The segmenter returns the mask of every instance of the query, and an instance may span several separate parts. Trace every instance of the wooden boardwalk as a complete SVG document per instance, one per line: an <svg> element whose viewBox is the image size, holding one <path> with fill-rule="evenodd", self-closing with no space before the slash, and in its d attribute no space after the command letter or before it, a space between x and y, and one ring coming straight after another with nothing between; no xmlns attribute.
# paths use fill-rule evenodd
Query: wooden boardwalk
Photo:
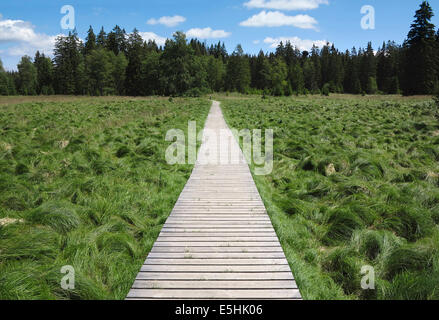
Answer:
<svg viewBox="0 0 439 320"><path fill-rule="evenodd" d="M156 242L139 273L126 299L302 299L289 266L254 182L248 166L235 139L228 139L229 152L220 152L226 143L224 139L220 142L208 136L208 131L219 134L220 131L231 134L225 122L218 102L214 102L206 123L203 141L194 170ZM226 163L233 157L240 158L239 162Z"/></svg>

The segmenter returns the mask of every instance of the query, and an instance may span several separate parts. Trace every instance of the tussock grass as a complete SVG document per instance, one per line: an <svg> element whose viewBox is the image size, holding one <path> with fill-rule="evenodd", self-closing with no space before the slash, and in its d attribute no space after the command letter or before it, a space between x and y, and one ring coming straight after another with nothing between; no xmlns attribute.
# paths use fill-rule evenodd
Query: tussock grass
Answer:
<svg viewBox="0 0 439 320"><path fill-rule="evenodd" d="M0 299L124 299L193 169L190 165L170 166L165 163L165 151L170 144L164 140L168 129L187 130L188 121L197 121L197 129L202 130L211 104L203 99L127 98L91 98L55 97L47 100L36 96L34 102L19 98L0 101L0 218L16 219L21 222L0 225ZM59 269L67 264L75 268L75 290L64 291L59 284L63 276Z"/></svg>
<svg viewBox="0 0 439 320"><path fill-rule="evenodd" d="M346 95L336 95L329 98L317 96L286 98L269 97L263 100L256 96L219 96L226 119L230 127L238 129L274 129L274 169L271 175L254 177L304 298L309 299L438 299L439 257L439 165L439 124L434 116L436 107L428 97L405 98L394 96L357 97ZM361 290L361 268L366 265L374 266L376 274L376 290Z"/></svg>

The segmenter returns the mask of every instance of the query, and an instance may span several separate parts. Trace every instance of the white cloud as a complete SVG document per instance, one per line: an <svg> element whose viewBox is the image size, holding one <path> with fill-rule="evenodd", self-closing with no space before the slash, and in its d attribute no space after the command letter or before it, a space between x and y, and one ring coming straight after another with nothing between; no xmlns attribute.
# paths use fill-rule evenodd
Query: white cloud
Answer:
<svg viewBox="0 0 439 320"><path fill-rule="evenodd" d="M52 55L55 42L57 36L52 36L41 33L35 33L35 28L31 23L20 20L12 20L9 19L5 20L0 20L0 43L7 44L11 44L15 45L7 49L8 54L12 56L33 55L37 50L48 55Z"/></svg>
<svg viewBox="0 0 439 320"><path fill-rule="evenodd" d="M147 41L151 40L155 41L157 45L162 46L164 45L167 39L168 38L162 37L152 32L139 32L139 33L143 40L149 42Z"/></svg>
<svg viewBox="0 0 439 320"><path fill-rule="evenodd" d="M251 0L243 4L247 7L250 8L268 9L283 10L309 10L316 9L322 4L329 4L329 0Z"/></svg>
<svg viewBox="0 0 439 320"><path fill-rule="evenodd" d="M274 38L268 37L264 39L264 43L269 44L271 48L276 48L282 41L284 45L287 42L289 42L300 50L303 51L307 50L309 51L312 47L314 45L320 48L321 48L329 42L325 40L305 40L301 39L298 37L284 37Z"/></svg>
<svg viewBox="0 0 439 320"><path fill-rule="evenodd" d="M155 19L153 18L147 21L147 24L151 25L155 25L160 24L164 25L168 27L172 27L177 26L177 25L186 21L186 18L178 15L174 16L165 16L158 19Z"/></svg>
<svg viewBox="0 0 439 320"><path fill-rule="evenodd" d="M312 29L317 30L317 26L318 22L312 17L308 15L304 15L288 16L278 11L263 11L258 14L251 17L245 21L241 22L240 25L246 27L272 27L291 26L303 29Z"/></svg>
<svg viewBox="0 0 439 320"><path fill-rule="evenodd" d="M260 40L254 40L253 43L254 44L256 45L260 43Z"/></svg>
<svg viewBox="0 0 439 320"><path fill-rule="evenodd" d="M189 30L186 32L187 37L192 38L204 39L221 38L226 38L230 36L232 34L229 32L227 32L223 30L213 30L210 28L203 28L205 29L198 28L194 28Z"/></svg>

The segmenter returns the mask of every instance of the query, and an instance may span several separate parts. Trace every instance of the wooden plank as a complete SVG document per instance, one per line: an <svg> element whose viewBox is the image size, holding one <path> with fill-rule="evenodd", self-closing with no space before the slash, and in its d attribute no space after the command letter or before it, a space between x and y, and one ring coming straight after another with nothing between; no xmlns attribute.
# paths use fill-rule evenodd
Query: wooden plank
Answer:
<svg viewBox="0 0 439 320"><path fill-rule="evenodd" d="M227 272L231 273L240 272L280 272L291 271L288 265L144 265L140 268L142 272Z"/></svg>
<svg viewBox="0 0 439 320"><path fill-rule="evenodd" d="M277 242L233 242L191 242L184 241L178 242L173 242L157 241L154 246L161 246L168 247L166 246L175 247L199 247L197 246L204 247L280 247L280 244Z"/></svg>
<svg viewBox="0 0 439 320"><path fill-rule="evenodd" d="M227 229L231 230L244 228L247 229L259 229L257 230L264 229L273 230L272 225L267 223L265 224L254 224L242 223L242 221L237 221L240 222L236 224L218 223L213 223L209 222L205 224L192 222L188 223L168 223L163 226L169 228L192 229Z"/></svg>
<svg viewBox="0 0 439 320"><path fill-rule="evenodd" d="M204 226L230 226L232 222L228 221L197 221L187 220L185 221L173 220L165 223L167 224L165 225L182 225L182 226L186 225L195 226L199 225ZM241 225L249 226L253 225L262 226L272 227L271 223L268 221L254 221L250 220L246 221L240 220L238 221L234 221L232 225L238 225L243 226Z"/></svg>
<svg viewBox="0 0 439 320"><path fill-rule="evenodd" d="M210 237L208 240L204 237L197 237L193 236L185 237L161 236L157 240L157 242L243 242L241 243L250 242L273 242L277 243L278 241L277 237L256 237L252 236L244 238L242 237L225 236L221 237Z"/></svg>
<svg viewBox="0 0 439 320"><path fill-rule="evenodd" d="M192 236L201 237L209 237L207 238L214 237L222 236L231 237L240 237L245 238L257 236L266 237L276 237L276 234L273 232L269 232L253 234L248 232L239 233L235 232L231 233L232 232L208 232L206 233L201 231L197 232L169 232L163 231L160 233L160 237L167 237L171 236L178 237L194 237Z"/></svg>
<svg viewBox="0 0 439 320"><path fill-rule="evenodd" d="M250 273L205 273L201 272L195 273L186 273L178 272L180 273L160 272L140 272L137 276L137 280L225 280L248 280L252 281L267 280L276 280L295 281L290 271L285 272L268 272L256 273L258 272Z"/></svg>
<svg viewBox="0 0 439 320"><path fill-rule="evenodd" d="M218 258L201 259L191 258L190 252L187 256L181 259L168 259L152 258L150 257L146 260L144 265L165 265L169 266L174 265L190 265L199 266L203 265L222 266L234 266L240 265L244 266L251 265L288 265L288 261L284 258L270 259L216 259Z"/></svg>
<svg viewBox="0 0 439 320"><path fill-rule="evenodd" d="M261 289L239 290L229 289L231 290L219 290L215 289L211 290L201 290L193 289L195 290L186 289L188 290L172 289L132 289L127 298L149 299L147 298L162 299L253 299L301 299L300 292L296 289Z"/></svg>
<svg viewBox="0 0 439 320"><path fill-rule="evenodd" d="M169 253L170 252L175 253L173 252L182 253L263 253L284 252L280 246L268 247L225 247L199 246L195 247L183 246L177 246L173 247L165 246L155 246L151 250L151 252L165 252Z"/></svg>
<svg viewBox="0 0 439 320"><path fill-rule="evenodd" d="M197 259L274 259L279 258L284 259L285 257L283 252L274 252L270 253L264 252L255 252L251 253L247 252L216 253L209 252L207 253L193 253L189 252L185 253L174 253L170 252L164 253L156 252L152 252L148 255L148 259L182 259L186 258Z"/></svg>
<svg viewBox="0 0 439 320"><path fill-rule="evenodd" d="M222 233L220 234L229 233L250 233L254 234L265 233L273 233L275 234L273 230L270 228L214 228L170 228L166 226L162 228L162 233L174 233L172 232L181 233L187 232L204 233L210 233L208 234L217 233Z"/></svg>
<svg viewBox="0 0 439 320"><path fill-rule="evenodd" d="M204 221L211 222L222 222L220 221L229 222L242 221L261 222L265 222L265 223L270 221L271 220L266 217L261 217L255 216L250 219L250 217L214 217L216 216L208 217L186 216L180 216L176 217L172 215L168 218L167 222L171 223L174 222L189 222L193 221L198 222Z"/></svg>
<svg viewBox="0 0 439 320"><path fill-rule="evenodd" d="M230 280L226 281L220 280L202 280L198 281L170 280L162 281L164 280L155 280L151 281L143 280L136 280L132 288L135 289L297 289L297 284L293 281L271 280L255 280L251 281L247 280L237 281Z"/></svg>
<svg viewBox="0 0 439 320"><path fill-rule="evenodd" d="M251 219L258 219L263 218L267 220L264 214L262 213L234 214L233 212L229 212L227 213L214 213L210 214L202 213L173 213L169 216L176 218L190 218L194 219L203 218L227 218L232 217L230 218Z"/></svg>

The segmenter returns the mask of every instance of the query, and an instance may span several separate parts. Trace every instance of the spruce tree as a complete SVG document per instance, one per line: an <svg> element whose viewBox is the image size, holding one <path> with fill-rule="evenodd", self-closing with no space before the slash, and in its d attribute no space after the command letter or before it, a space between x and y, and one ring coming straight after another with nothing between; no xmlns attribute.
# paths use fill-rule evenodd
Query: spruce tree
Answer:
<svg viewBox="0 0 439 320"><path fill-rule="evenodd" d="M17 67L19 72L19 90L20 94L25 95L36 95L37 85L37 70L34 65L30 57L25 55L21 60Z"/></svg>
<svg viewBox="0 0 439 320"><path fill-rule="evenodd" d="M314 67L315 76L314 74L315 81L317 85L318 89L322 88L321 65L320 52L318 48L317 48L314 44L311 51L311 61ZM318 93L316 92L315 92L313 93Z"/></svg>
<svg viewBox="0 0 439 320"><path fill-rule="evenodd" d="M3 67L2 61L0 59L0 95L7 95L9 94L8 81L8 76Z"/></svg>
<svg viewBox="0 0 439 320"><path fill-rule="evenodd" d="M261 90L267 89L271 86L271 82L272 74L271 65L266 56L264 52L261 50L258 55L255 62L255 68L254 66L255 71L254 75L255 79L253 81L253 86L258 89Z"/></svg>
<svg viewBox="0 0 439 320"><path fill-rule="evenodd" d="M287 81L288 73L288 67L283 58L277 57L273 62L271 69L271 82L272 94L276 96L281 96L285 94L288 90L289 86L289 82Z"/></svg>
<svg viewBox="0 0 439 320"><path fill-rule="evenodd" d="M53 63L51 59L43 54L40 54L38 50L34 59L34 64L37 70L37 94L49 95L54 93L53 83L54 71Z"/></svg>
<svg viewBox="0 0 439 320"><path fill-rule="evenodd" d="M106 31L105 33L104 27L101 27L101 29L98 35L97 34L96 42L97 46L101 47L105 47L106 46L107 36Z"/></svg>
<svg viewBox="0 0 439 320"><path fill-rule="evenodd" d="M415 15L415 19L404 45L405 49L404 62L404 73L403 90L405 95L426 94L430 94L434 92L436 81L436 73L437 67L436 58L435 42L436 38L435 33L435 26L431 22L432 17L434 16L433 11L430 5L427 1L423 1Z"/></svg>
<svg viewBox="0 0 439 320"><path fill-rule="evenodd" d="M142 62L146 53L143 45L144 41L140 35L137 29L134 29L132 33L129 36L127 46L127 52L128 64L126 70L126 75L125 86L127 95L137 96L141 94L142 90L142 77L141 72Z"/></svg>
<svg viewBox="0 0 439 320"><path fill-rule="evenodd" d="M87 34L86 41L84 48L84 55L86 55L95 50L97 45L96 40L96 36L92 27L91 25L90 27Z"/></svg>
<svg viewBox="0 0 439 320"><path fill-rule="evenodd" d="M170 95L181 95L191 89L194 75L192 69L199 66L195 66L194 51L187 41L185 34L181 32L176 32L172 39L167 39L163 53L161 57L162 74L160 82L165 94Z"/></svg>
<svg viewBox="0 0 439 320"><path fill-rule="evenodd" d="M288 80L294 93L298 94L297 95L306 93L305 92L305 83L304 78L303 71L299 63L297 63L289 67L288 74Z"/></svg>
<svg viewBox="0 0 439 320"><path fill-rule="evenodd" d="M243 49L239 43L232 55L229 57L227 67L227 80L226 84L228 90L234 91L235 90L239 92L244 93L249 89L251 82L251 74L249 62L248 57L244 55Z"/></svg>

